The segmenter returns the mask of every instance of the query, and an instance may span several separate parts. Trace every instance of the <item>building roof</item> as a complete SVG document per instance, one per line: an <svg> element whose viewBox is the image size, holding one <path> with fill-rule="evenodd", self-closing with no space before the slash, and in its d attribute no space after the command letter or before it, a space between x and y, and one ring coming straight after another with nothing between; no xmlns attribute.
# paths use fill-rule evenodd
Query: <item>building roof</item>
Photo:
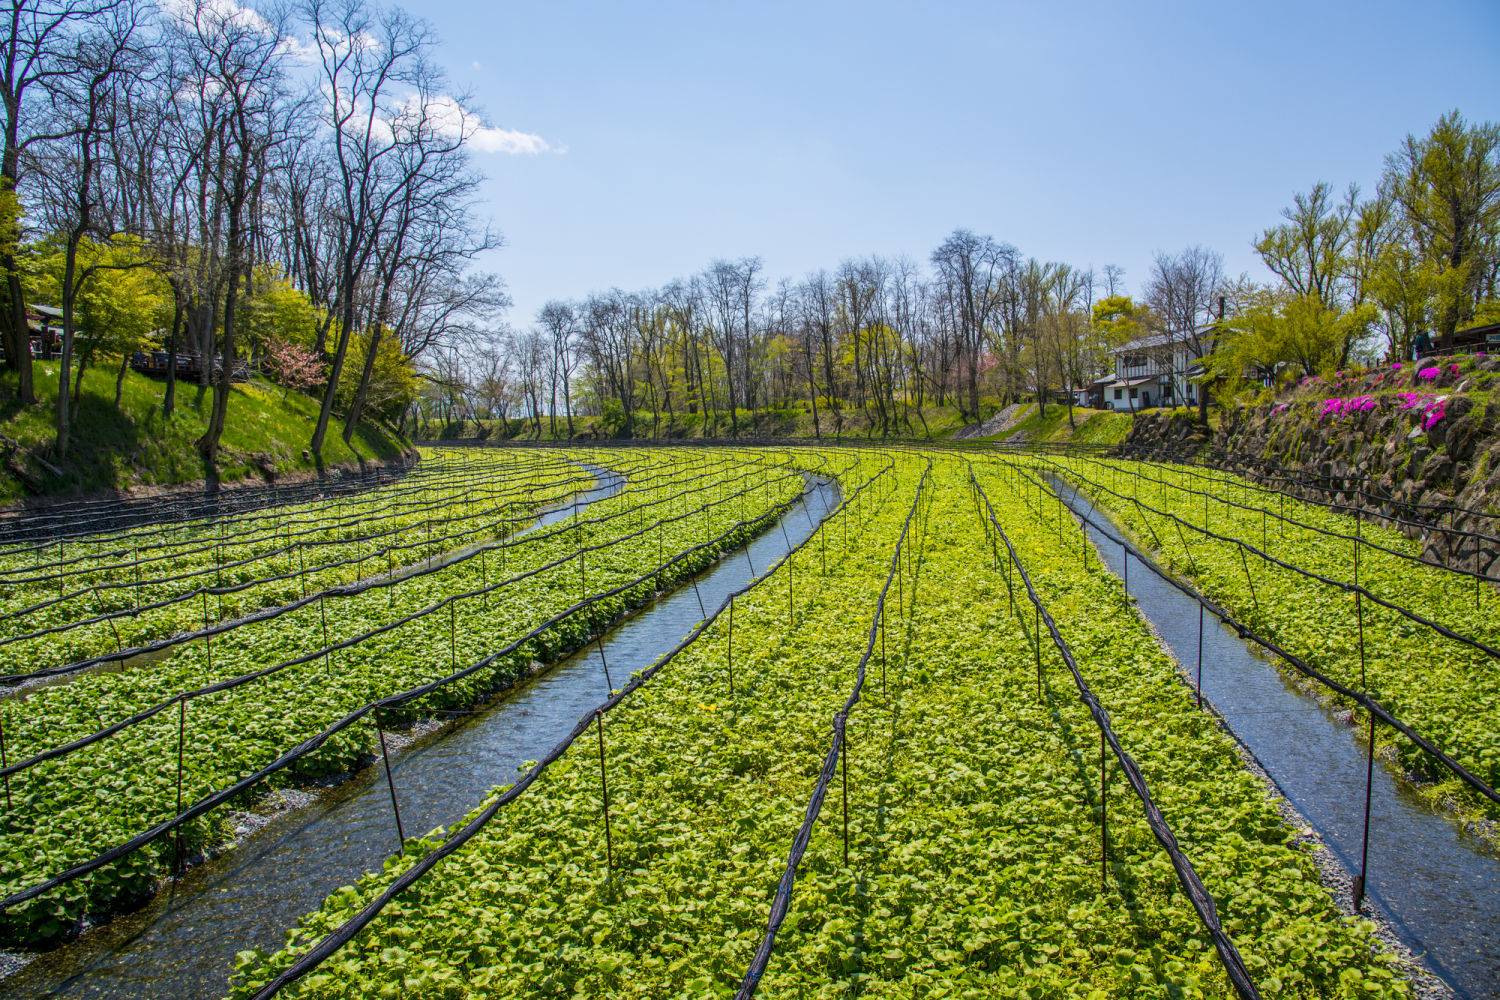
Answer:
<svg viewBox="0 0 1500 1000"><path fill-rule="evenodd" d="M1500 334L1500 323L1493 323L1456 330L1454 334L1455 339L1461 338L1466 341L1476 341L1487 338L1490 334Z"/></svg>
<svg viewBox="0 0 1500 1000"><path fill-rule="evenodd" d="M1106 388L1116 388L1135 387L1145 383L1159 380L1160 375L1148 375L1112 381Z"/></svg>
<svg viewBox="0 0 1500 1000"><path fill-rule="evenodd" d="M1128 351L1145 350L1166 346L1175 343L1186 343L1186 338L1182 335L1168 332L1151 334L1137 338L1111 350L1111 354L1120 354ZM1213 331L1211 327L1205 327L1197 331L1198 338L1212 338Z"/></svg>

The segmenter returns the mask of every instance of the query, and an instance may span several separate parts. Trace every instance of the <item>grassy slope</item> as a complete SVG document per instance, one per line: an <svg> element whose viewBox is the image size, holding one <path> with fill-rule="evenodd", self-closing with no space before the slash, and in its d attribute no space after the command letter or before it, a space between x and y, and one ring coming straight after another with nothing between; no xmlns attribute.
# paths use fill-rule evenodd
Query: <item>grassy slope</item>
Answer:
<svg viewBox="0 0 1500 1000"><path fill-rule="evenodd" d="M1033 404L1028 404L1028 410L1022 420L996 438L1002 440L1041 442L1056 442L1071 441L1081 443L1111 445L1120 443L1130 430L1132 414L1076 407L1073 412L1076 426L1068 424L1068 407L1061 405L1048 405L1044 417Z"/></svg>
<svg viewBox="0 0 1500 1000"><path fill-rule="evenodd" d="M35 373L40 405L23 409L14 400L14 376L0 375L0 435L19 441L25 451L36 453L62 468L64 475L56 478L36 462L22 461L48 495L115 490L137 486L178 484L201 480L205 472L193 445L205 426L213 395L207 392L200 398L196 384L178 384L176 413L169 419L163 418L160 404L165 383L127 372L120 408L114 406L114 371L88 370L66 461L58 463L47 454L54 436L57 364L39 361ZM257 381L236 386L230 399L219 467L220 478L227 482L270 471L283 473L315 469L311 456L304 454L317 416L317 402L310 397ZM352 448L345 445L337 427L332 427L323 453L326 466L357 462L357 458L388 459L400 455L402 442L377 428L364 427L354 436ZM0 503L15 501L33 492L9 467L0 467Z"/></svg>

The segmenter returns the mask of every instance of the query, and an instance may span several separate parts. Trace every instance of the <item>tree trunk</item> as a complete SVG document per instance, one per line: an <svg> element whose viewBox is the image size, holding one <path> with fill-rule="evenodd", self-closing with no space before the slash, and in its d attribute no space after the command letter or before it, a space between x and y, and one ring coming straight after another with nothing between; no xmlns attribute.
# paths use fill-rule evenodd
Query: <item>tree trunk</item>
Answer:
<svg viewBox="0 0 1500 1000"><path fill-rule="evenodd" d="M70 238L65 251L64 277L62 292L63 330L56 412L56 435L54 447L55 457L60 460L65 458L69 442L71 418L70 371L74 346L74 304L76 291L74 279L76 272L77 240Z"/></svg>
<svg viewBox="0 0 1500 1000"><path fill-rule="evenodd" d="M347 415L342 434L343 441L350 445L355 430L361 418L381 339L382 328L381 324L376 324L371 332L358 385Z"/></svg>
<svg viewBox="0 0 1500 1000"><path fill-rule="evenodd" d="M120 366L118 370L115 385L114 405L117 409L121 406L123 391L123 383L125 379L129 364L130 357L129 354L123 354Z"/></svg>
<svg viewBox="0 0 1500 1000"><path fill-rule="evenodd" d="M170 418L174 410L177 366L177 346L182 327L183 311L181 300L174 295L174 312L172 324L166 343L167 359L167 368L162 410L164 418Z"/></svg>

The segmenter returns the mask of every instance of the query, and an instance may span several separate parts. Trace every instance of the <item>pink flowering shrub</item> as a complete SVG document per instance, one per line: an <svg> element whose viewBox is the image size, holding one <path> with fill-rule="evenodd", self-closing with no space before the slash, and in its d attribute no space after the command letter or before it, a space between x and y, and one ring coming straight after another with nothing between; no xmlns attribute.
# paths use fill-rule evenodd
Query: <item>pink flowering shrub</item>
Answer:
<svg viewBox="0 0 1500 1000"><path fill-rule="evenodd" d="M1424 430L1430 430L1445 417L1445 399L1440 399L1424 413L1421 425Z"/></svg>
<svg viewBox="0 0 1500 1000"><path fill-rule="evenodd" d="M1423 430L1430 430L1446 417L1446 396L1435 396L1429 393L1415 392L1398 392L1397 396L1403 411L1413 411L1417 416Z"/></svg>
<svg viewBox="0 0 1500 1000"><path fill-rule="evenodd" d="M1377 401L1373 395L1361 395L1347 398L1339 397L1331 397L1324 400L1320 413L1320 417L1339 416L1372 411L1377 407Z"/></svg>
<svg viewBox="0 0 1500 1000"><path fill-rule="evenodd" d="M1418 371L1418 377L1424 381L1434 381L1441 375L1441 368L1434 366L1423 368Z"/></svg>

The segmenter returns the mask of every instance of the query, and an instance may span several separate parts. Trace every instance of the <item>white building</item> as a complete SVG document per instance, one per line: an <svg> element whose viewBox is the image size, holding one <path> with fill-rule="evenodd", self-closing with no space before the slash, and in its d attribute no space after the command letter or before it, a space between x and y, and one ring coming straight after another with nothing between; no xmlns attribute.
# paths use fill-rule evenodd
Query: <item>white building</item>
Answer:
<svg viewBox="0 0 1500 1000"><path fill-rule="evenodd" d="M1161 406L1197 405L1199 386L1192 380L1204 371L1197 353L1185 339L1167 334L1153 334L1130 342L1112 350L1115 372L1102 386L1102 406L1113 410L1132 411ZM1208 333L1200 333L1200 341L1207 344Z"/></svg>

